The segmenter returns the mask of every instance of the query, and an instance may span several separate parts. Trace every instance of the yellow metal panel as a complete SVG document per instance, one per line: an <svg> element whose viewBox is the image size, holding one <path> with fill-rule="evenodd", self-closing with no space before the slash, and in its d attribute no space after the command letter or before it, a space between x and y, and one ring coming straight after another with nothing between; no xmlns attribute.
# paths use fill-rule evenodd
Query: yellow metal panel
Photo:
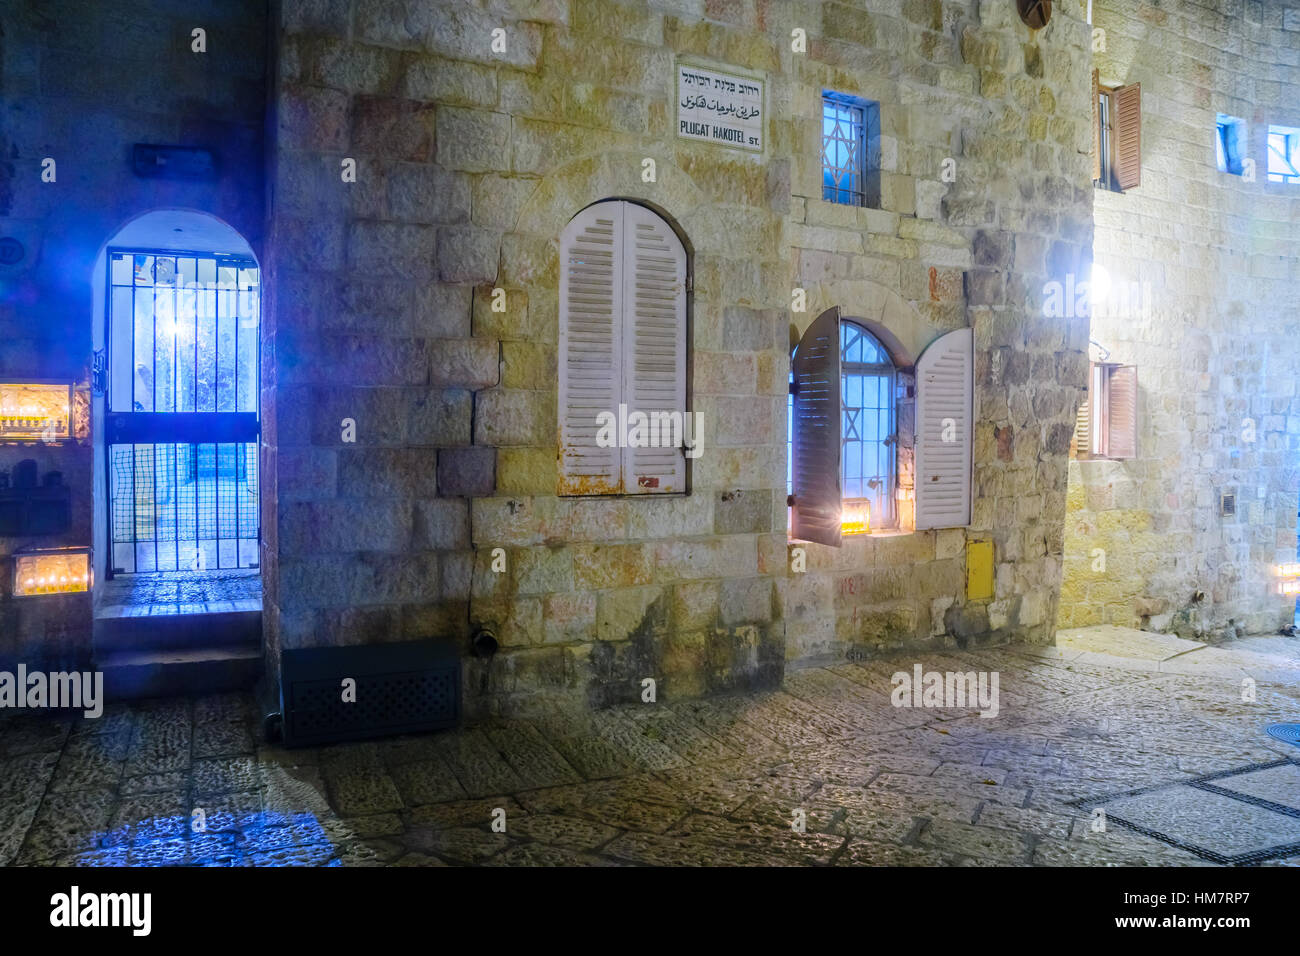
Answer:
<svg viewBox="0 0 1300 956"><path fill-rule="evenodd" d="M967 572L967 599L972 601L989 600L994 596L994 554L992 541L968 541L967 546L966 562Z"/></svg>

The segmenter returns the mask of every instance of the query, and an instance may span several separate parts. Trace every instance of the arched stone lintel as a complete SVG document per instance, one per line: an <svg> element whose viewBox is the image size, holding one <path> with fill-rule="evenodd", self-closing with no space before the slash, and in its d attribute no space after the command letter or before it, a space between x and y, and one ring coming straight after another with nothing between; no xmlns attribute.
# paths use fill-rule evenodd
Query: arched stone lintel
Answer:
<svg viewBox="0 0 1300 956"><path fill-rule="evenodd" d="M662 154L622 150L578 159L556 168L541 178L536 188L525 202L513 231L557 240L567 223L583 209L601 200L620 199L639 203L653 210L673 227L691 255L693 248L690 237L680 224L695 211L712 204L686 173ZM642 161L646 158L655 159L657 182L642 182Z"/></svg>
<svg viewBox="0 0 1300 956"><path fill-rule="evenodd" d="M881 284L870 280L842 279L827 279L807 286L807 312L792 314L791 333L793 347L814 318L828 308L839 306L843 319L857 321L879 338L897 367L906 368L913 366L925 347L945 331L929 322L896 292Z"/></svg>

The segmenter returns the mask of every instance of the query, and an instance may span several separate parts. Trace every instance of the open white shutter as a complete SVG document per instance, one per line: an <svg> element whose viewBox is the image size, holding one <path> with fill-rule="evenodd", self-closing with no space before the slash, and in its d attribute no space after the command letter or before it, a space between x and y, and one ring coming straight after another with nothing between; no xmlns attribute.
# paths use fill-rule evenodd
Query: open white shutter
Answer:
<svg viewBox="0 0 1300 956"><path fill-rule="evenodd" d="M917 397L915 455L915 526L917 530L968 526L971 519L973 368L974 362L972 329L962 328L945 334L927 347L916 366Z"/></svg>
<svg viewBox="0 0 1300 956"><path fill-rule="evenodd" d="M686 252L673 230L654 212L636 204L623 203L623 391L629 414L640 411L656 424L658 447L626 448L623 453L623 489L626 494L685 492L685 459L682 444L686 407Z"/></svg>
<svg viewBox="0 0 1300 956"><path fill-rule="evenodd" d="M842 497L841 469L842 440L840 310L836 307L824 312L816 318L803 335L793 357L794 393L792 480L793 484L792 533L795 538L837 547L841 545Z"/></svg>
<svg viewBox="0 0 1300 956"><path fill-rule="evenodd" d="M597 446L598 414L605 411L617 415L622 397L621 363L624 280L623 275L623 222L625 203L604 201L584 209L568 224L561 237L558 355L559 465L559 495L615 494L622 491L621 452L616 443L603 448Z"/></svg>

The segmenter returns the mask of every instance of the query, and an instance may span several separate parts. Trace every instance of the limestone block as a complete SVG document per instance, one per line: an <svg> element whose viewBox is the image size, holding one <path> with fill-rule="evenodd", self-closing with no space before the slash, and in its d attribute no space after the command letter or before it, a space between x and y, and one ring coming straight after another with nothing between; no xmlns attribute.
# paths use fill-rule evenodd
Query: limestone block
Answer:
<svg viewBox="0 0 1300 956"><path fill-rule="evenodd" d="M474 390L490 388L498 384L500 376L499 360L500 350L498 343L488 339L474 338L455 340L439 340L432 346L431 384L442 387Z"/></svg>
<svg viewBox="0 0 1300 956"><path fill-rule="evenodd" d="M555 440L556 418L554 393L496 388L478 393L474 424L474 440L476 444L494 447L516 445L551 446Z"/></svg>
<svg viewBox="0 0 1300 956"><path fill-rule="evenodd" d="M438 493L448 496L482 497L492 495L495 489L495 472L497 449L490 447L471 446L459 448L442 449L437 454L437 479Z"/></svg>
<svg viewBox="0 0 1300 956"><path fill-rule="evenodd" d="M469 546L469 506L465 500L446 498L416 501L413 545L418 548L439 550L465 548Z"/></svg>

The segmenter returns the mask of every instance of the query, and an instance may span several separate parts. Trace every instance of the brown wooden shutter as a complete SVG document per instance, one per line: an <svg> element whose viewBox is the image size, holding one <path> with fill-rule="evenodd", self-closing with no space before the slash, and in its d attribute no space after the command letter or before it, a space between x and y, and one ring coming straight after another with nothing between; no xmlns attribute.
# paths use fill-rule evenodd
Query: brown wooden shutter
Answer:
<svg viewBox="0 0 1300 956"><path fill-rule="evenodd" d="M1140 83L1117 88L1114 92L1113 101L1115 114L1114 127L1114 176L1116 185L1121 191L1139 186L1141 181L1141 94Z"/></svg>
<svg viewBox="0 0 1300 956"><path fill-rule="evenodd" d="M837 307L825 311L814 320L801 339L792 361L795 386L793 433L793 486L792 533L795 538L837 547L841 544L842 497L841 468L842 441L840 315Z"/></svg>
<svg viewBox="0 0 1300 956"><path fill-rule="evenodd" d="M1102 173L1101 140L1100 125L1101 121L1099 101L1100 97L1099 71L1095 69L1092 73L1092 127L1093 137L1092 160L1092 180L1100 180Z"/></svg>
<svg viewBox="0 0 1300 956"><path fill-rule="evenodd" d="M1106 456L1113 459L1130 459L1136 457L1137 403L1138 397L1136 371L1135 366L1113 366L1108 371L1108 423Z"/></svg>

